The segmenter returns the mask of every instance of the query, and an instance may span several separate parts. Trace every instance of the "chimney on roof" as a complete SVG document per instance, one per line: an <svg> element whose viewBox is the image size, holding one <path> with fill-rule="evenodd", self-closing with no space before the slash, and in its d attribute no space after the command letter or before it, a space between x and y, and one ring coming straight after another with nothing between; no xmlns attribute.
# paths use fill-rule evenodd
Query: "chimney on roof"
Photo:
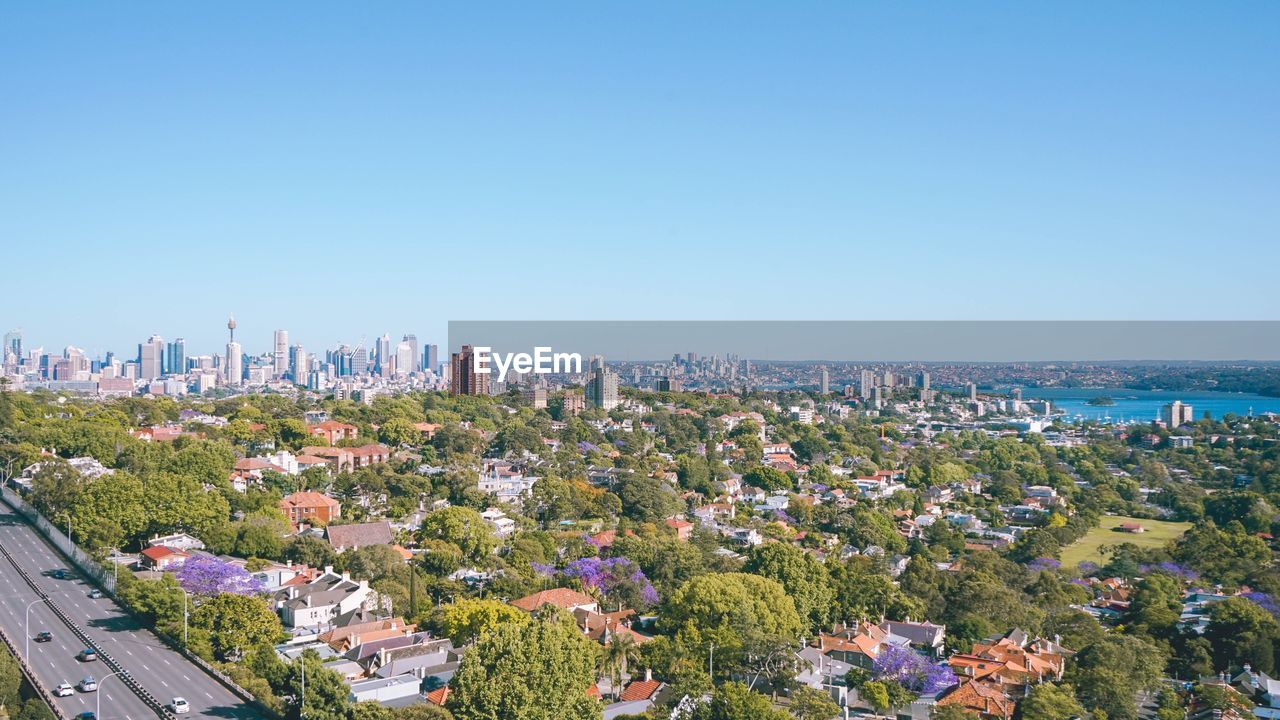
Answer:
<svg viewBox="0 0 1280 720"><path fill-rule="evenodd" d="M333 566L331 565L327 565L323 567L326 574L332 574L333 572Z"/></svg>

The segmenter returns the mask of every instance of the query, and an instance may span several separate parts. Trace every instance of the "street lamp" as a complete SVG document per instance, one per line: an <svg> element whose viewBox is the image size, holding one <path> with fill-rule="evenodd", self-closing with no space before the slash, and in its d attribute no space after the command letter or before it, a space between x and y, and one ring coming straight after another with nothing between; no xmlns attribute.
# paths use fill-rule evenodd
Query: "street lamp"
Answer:
<svg viewBox="0 0 1280 720"><path fill-rule="evenodd" d="M189 614L188 609L188 598L189 594L184 588L182 590L184 596L183 609L183 635L184 649L188 644L188 618Z"/></svg>
<svg viewBox="0 0 1280 720"><path fill-rule="evenodd" d="M30 640L29 623L29 617L30 611L33 606L42 602L46 602L49 598L39 598L27 605L25 614L24 629L25 638L24 651L24 655L27 661L30 662L29 644Z"/></svg>
<svg viewBox="0 0 1280 720"><path fill-rule="evenodd" d="M102 679L98 684L98 688L96 692L95 707L95 719L101 717L101 706L102 688L106 680L113 676L120 675L123 671L117 671L109 674Z"/></svg>

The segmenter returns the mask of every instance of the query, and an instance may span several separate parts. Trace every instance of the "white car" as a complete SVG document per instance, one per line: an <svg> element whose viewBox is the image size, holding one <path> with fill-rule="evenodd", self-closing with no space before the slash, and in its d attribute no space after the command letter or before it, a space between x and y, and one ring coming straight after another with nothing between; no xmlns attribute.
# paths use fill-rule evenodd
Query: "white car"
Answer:
<svg viewBox="0 0 1280 720"><path fill-rule="evenodd" d="M98 684L92 676L89 676L82 679L79 684L79 687L82 692L95 692L98 688Z"/></svg>
<svg viewBox="0 0 1280 720"><path fill-rule="evenodd" d="M54 689L55 696L60 697L66 697L74 694L74 688L69 683L63 682Z"/></svg>
<svg viewBox="0 0 1280 720"><path fill-rule="evenodd" d="M185 714L190 712L190 705L183 697L174 697L172 703L171 708L175 714Z"/></svg>

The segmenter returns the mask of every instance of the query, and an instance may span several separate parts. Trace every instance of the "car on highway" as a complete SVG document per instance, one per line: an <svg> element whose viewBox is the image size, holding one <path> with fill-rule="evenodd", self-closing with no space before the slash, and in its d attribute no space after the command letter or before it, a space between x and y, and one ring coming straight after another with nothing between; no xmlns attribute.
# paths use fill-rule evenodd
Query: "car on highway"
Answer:
<svg viewBox="0 0 1280 720"><path fill-rule="evenodd" d="M96 661L98 658L98 653L94 648L86 647L78 653L77 658L83 662L87 662Z"/></svg>
<svg viewBox="0 0 1280 720"><path fill-rule="evenodd" d="M176 714L185 714L189 713L191 709L189 704L183 697L174 697L171 705L172 711Z"/></svg>
<svg viewBox="0 0 1280 720"><path fill-rule="evenodd" d="M47 631L43 631L34 636L34 640L38 643L43 643L52 641L52 634Z"/></svg>
<svg viewBox="0 0 1280 720"><path fill-rule="evenodd" d="M88 597L91 599L99 599L103 597L103 594L101 590L95 588L89 592Z"/></svg>
<svg viewBox="0 0 1280 720"><path fill-rule="evenodd" d="M74 687L68 683L63 682L54 689L55 696L60 697L66 697L74 694Z"/></svg>
<svg viewBox="0 0 1280 720"><path fill-rule="evenodd" d="M96 720L96 716L94 712L90 711L86 711L79 714L75 716L73 720Z"/></svg>
<svg viewBox="0 0 1280 720"><path fill-rule="evenodd" d="M79 688L82 692L93 692L98 690L98 684L93 676L87 676L80 681Z"/></svg>

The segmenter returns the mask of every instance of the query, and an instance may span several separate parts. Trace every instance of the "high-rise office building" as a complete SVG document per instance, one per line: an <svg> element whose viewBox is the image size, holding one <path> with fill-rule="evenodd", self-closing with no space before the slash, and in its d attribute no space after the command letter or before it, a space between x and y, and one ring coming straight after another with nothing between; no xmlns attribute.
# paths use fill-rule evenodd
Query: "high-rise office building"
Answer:
<svg viewBox="0 0 1280 720"><path fill-rule="evenodd" d="M966 386L967 390L967 394L970 401L977 401L978 396L976 383L970 382Z"/></svg>
<svg viewBox="0 0 1280 720"><path fill-rule="evenodd" d="M363 345L359 345L351 354L350 367L350 374L356 376L362 376L368 374L369 367L368 356L368 351Z"/></svg>
<svg viewBox="0 0 1280 720"><path fill-rule="evenodd" d="M283 378L289 371L289 353L288 330L279 329L274 332L273 341L273 373L275 378Z"/></svg>
<svg viewBox="0 0 1280 720"><path fill-rule="evenodd" d="M376 340L374 358L374 369L375 373L383 377L390 377L394 370L392 366L394 357L391 345L389 334L385 334Z"/></svg>
<svg viewBox="0 0 1280 720"><path fill-rule="evenodd" d="M153 335L146 342L139 345L138 357L139 377L144 380L151 380L161 377L164 373L163 359L165 343L159 335Z"/></svg>
<svg viewBox="0 0 1280 720"><path fill-rule="evenodd" d="M591 361L591 373L586 385L586 398L590 403L607 411L615 408L618 404L618 375L608 369L602 356L594 356Z"/></svg>
<svg viewBox="0 0 1280 720"><path fill-rule="evenodd" d="M829 392L829 373L827 368L823 367L820 374L820 382L819 391L821 395L827 395Z"/></svg>
<svg viewBox="0 0 1280 720"><path fill-rule="evenodd" d="M473 350L471 345L462 345L459 352L451 354L450 394L455 396L460 395L489 395L489 375L476 373L473 363Z"/></svg>
<svg viewBox="0 0 1280 720"><path fill-rule="evenodd" d="M429 344L425 346L423 356L423 369L435 373L439 373L438 346L435 344Z"/></svg>
<svg viewBox="0 0 1280 720"><path fill-rule="evenodd" d="M243 384L243 356L241 345L237 342L231 341L226 344L226 359L224 363L224 378L225 384L232 386L239 386Z"/></svg>
<svg viewBox="0 0 1280 720"><path fill-rule="evenodd" d="M920 385L922 392L922 396L927 395L930 389L930 385L931 379L929 371L922 371L920 378Z"/></svg>
<svg viewBox="0 0 1280 720"><path fill-rule="evenodd" d="M412 351L412 367L405 368L401 369L406 373L414 372L418 370L417 364L419 360L419 344L415 334L407 334L401 339L410 344Z"/></svg>
<svg viewBox="0 0 1280 720"><path fill-rule="evenodd" d="M167 344L165 352L164 363L165 374L172 375L182 375L186 373L187 358L184 338L176 338L175 340Z"/></svg>
<svg viewBox="0 0 1280 720"><path fill-rule="evenodd" d="M1172 429L1177 428L1190 423L1194 421L1192 406L1185 404L1180 401L1173 401L1172 403L1164 405L1161 412L1161 418L1167 428Z"/></svg>
<svg viewBox="0 0 1280 720"><path fill-rule="evenodd" d="M5 334L3 340L3 348L0 352L0 362L2 362L7 354L11 354L15 362L22 358L22 333L20 329L14 329Z"/></svg>
<svg viewBox="0 0 1280 720"><path fill-rule="evenodd" d="M404 376L409 374L415 366L415 354L414 349L411 343L407 341L402 341L397 344L394 359L394 375Z"/></svg>
<svg viewBox="0 0 1280 720"><path fill-rule="evenodd" d="M299 344L292 347L290 353L290 379L296 384L304 384L307 380L309 369L309 360L302 345Z"/></svg>

